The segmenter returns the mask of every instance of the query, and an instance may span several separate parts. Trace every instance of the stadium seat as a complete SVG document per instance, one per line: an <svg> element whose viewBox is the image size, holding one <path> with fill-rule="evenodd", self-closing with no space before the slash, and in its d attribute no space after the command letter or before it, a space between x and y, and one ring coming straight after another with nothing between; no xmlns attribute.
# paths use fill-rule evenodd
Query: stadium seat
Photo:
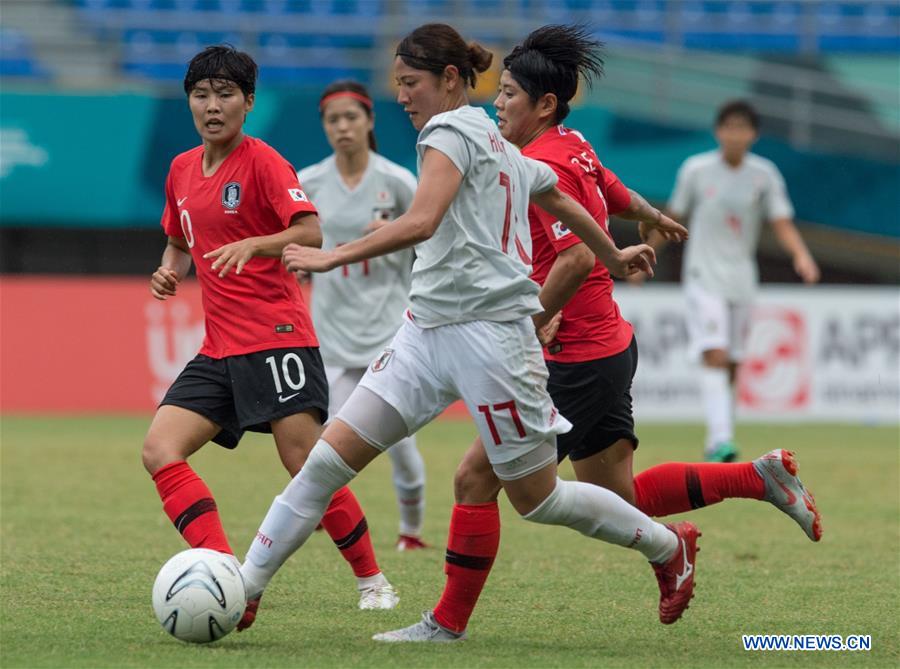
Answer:
<svg viewBox="0 0 900 669"><path fill-rule="evenodd" d="M168 0L69 0L99 37L121 40L126 71L150 72L154 78L167 76L169 63L183 60L191 51L212 42L215 37L252 49L258 45L280 81L294 81L299 72L323 66L323 59L333 59L334 69L346 68L347 51L378 49L377 31L367 29L390 11L397 11L402 19L397 29L408 29L419 23L462 13L467 16L507 16L539 23L585 20L597 26L600 39L646 44L674 44L682 48L765 53L799 53L813 45L823 53L900 53L900 3L892 0L871 0L863 2L832 0L810 3L805 0L391 0ZM283 59L299 48L320 50L313 63L303 66L274 63L269 55L281 53ZM477 26L468 36L492 45L505 45L510 36L503 31L478 31ZM27 59L5 58L5 71L30 71ZM223 33L204 33L196 28L207 24L223 28ZM303 17L314 18L316 28L304 30ZM14 40L6 50L17 48Z"/></svg>
<svg viewBox="0 0 900 669"><path fill-rule="evenodd" d="M0 76L9 77L19 77L42 78L48 74L39 64L33 55L30 41L26 35L19 31L5 28L0 30Z"/></svg>
<svg viewBox="0 0 900 669"><path fill-rule="evenodd" d="M446 15L451 13L453 9L452 4L452 0L406 0L404 7L406 15L413 16L425 16Z"/></svg>
<svg viewBox="0 0 900 669"><path fill-rule="evenodd" d="M697 32L685 32L683 36L683 46L687 48L710 50L771 53L780 52L794 53L798 51L799 45L799 36L795 34L781 34L746 32L739 33Z"/></svg>

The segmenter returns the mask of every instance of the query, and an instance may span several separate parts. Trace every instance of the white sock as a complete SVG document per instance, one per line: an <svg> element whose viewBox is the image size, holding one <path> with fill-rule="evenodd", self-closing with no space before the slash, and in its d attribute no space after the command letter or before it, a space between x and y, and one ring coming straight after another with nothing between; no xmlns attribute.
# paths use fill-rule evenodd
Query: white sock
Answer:
<svg viewBox="0 0 900 669"><path fill-rule="evenodd" d="M717 444L733 440L734 420L732 391L729 380L728 370L704 365L701 370L701 385L707 426L706 451L710 452Z"/></svg>
<svg viewBox="0 0 900 669"><path fill-rule="evenodd" d="M639 551L651 562L660 563L667 561L677 549L678 543L675 533L637 509L609 490L587 483L557 479L557 485L551 494L535 509L523 518L538 523L567 526L587 536Z"/></svg>
<svg viewBox="0 0 900 669"><path fill-rule="evenodd" d="M415 436L411 436L399 441L388 450L388 454L391 459L393 468L393 482L397 496L400 519L399 534L421 537L425 503L424 495L425 481L425 469L423 460L416 446Z"/></svg>
<svg viewBox="0 0 900 669"><path fill-rule="evenodd" d="M360 591L376 586L389 585L389 583L381 571L376 574L366 577L357 577L357 586Z"/></svg>
<svg viewBox="0 0 900 669"><path fill-rule="evenodd" d="M289 556L302 546L318 525L334 493L357 475L340 457L328 443L320 439L310 453L301 471L294 477L281 494L275 498L248 551L241 572L249 600L260 595L276 572Z"/></svg>

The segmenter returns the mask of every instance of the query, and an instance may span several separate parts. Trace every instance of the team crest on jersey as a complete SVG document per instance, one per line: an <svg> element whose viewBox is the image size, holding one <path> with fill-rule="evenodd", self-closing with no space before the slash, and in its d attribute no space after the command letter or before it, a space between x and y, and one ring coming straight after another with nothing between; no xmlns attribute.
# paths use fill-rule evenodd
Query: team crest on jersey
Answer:
<svg viewBox="0 0 900 669"><path fill-rule="evenodd" d="M387 365L392 357L394 350L391 348L385 348L378 358L372 363L371 368L373 372L378 372L384 369Z"/></svg>
<svg viewBox="0 0 900 669"><path fill-rule="evenodd" d="M556 221L551 225L554 235L555 239L558 240L570 234L572 232L560 221Z"/></svg>
<svg viewBox="0 0 900 669"><path fill-rule="evenodd" d="M222 194L222 203L225 208L231 210L235 210L240 203L241 193L241 186L239 182L229 182L224 186Z"/></svg>
<svg viewBox="0 0 900 669"><path fill-rule="evenodd" d="M384 221L389 221L393 220L394 216L394 208L374 208L372 212L372 216L373 220Z"/></svg>
<svg viewBox="0 0 900 669"><path fill-rule="evenodd" d="M307 196L303 190L299 188L292 188L288 189L288 193L292 200L296 202L308 202L309 200Z"/></svg>

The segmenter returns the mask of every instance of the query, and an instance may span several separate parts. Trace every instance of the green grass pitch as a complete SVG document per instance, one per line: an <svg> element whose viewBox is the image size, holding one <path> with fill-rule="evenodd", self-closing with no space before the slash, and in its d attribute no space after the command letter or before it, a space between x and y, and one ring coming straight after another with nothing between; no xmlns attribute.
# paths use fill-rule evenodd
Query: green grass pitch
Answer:
<svg viewBox="0 0 900 669"><path fill-rule="evenodd" d="M765 503L738 499L688 514L704 531L698 561L696 598L682 620L669 628L657 623L657 588L650 568L637 553L589 540L569 530L532 525L517 518L504 499L502 548L464 643L438 646L385 646L369 641L371 634L414 622L439 597L453 470L475 431L468 422L439 422L422 431L420 440L428 471L426 539L433 549L400 555L393 550L397 517L387 458L375 462L353 485L365 508L381 565L402 596L397 611L358 612L353 577L326 535L317 532L271 583L254 628L208 646L189 646L167 636L156 622L150 607L150 588L161 563L185 546L166 518L139 455L147 418L2 418L2 603L0 665L7 667L549 667L900 666L900 453L897 427L805 426L739 426L738 438L749 458L780 445L796 450L804 481L816 494L824 517L825 537L814 545L791 520ZM211 444L191 461L212 488L232 543L242 555L273 497L287 482L270 438L253 434L232 454ZM872 635L871 652L744 652L741 633ZM696 459L703 430L697 426L647 426L641 428L636 470L664 461Z"/></svg>

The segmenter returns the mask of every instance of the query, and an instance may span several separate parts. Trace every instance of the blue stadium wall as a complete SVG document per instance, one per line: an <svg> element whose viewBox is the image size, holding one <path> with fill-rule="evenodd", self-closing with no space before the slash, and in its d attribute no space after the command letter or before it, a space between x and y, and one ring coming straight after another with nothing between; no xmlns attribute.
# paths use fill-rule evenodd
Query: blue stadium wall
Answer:
<svg viewBox="0 0 900 669"><path fill-rule="evenodd" d="M171 158L198 143L184 98L165 98L134 94L66 95L3 92L0 96L2 119L0 133L0 222L3 226L146 227L157 225L163 204L163 184ZM783 171L800 220L856 231L900 238L900 163L883 162L842 155L798 151L780 140L763 137L754 150L776 162ZM600 108L584 107L574 110L567 124L580 129L594 145L603 161L627 183L658 202L667 200L678 167L686 156L715 147L710 133L625 118ZM268 142L299 169L329 155L317 112L318 91L271 91L260 93L247 124L247 132ZM378 149L387 157L415 170L415 133L399 106L388 98L376 101Z"/></svg>

